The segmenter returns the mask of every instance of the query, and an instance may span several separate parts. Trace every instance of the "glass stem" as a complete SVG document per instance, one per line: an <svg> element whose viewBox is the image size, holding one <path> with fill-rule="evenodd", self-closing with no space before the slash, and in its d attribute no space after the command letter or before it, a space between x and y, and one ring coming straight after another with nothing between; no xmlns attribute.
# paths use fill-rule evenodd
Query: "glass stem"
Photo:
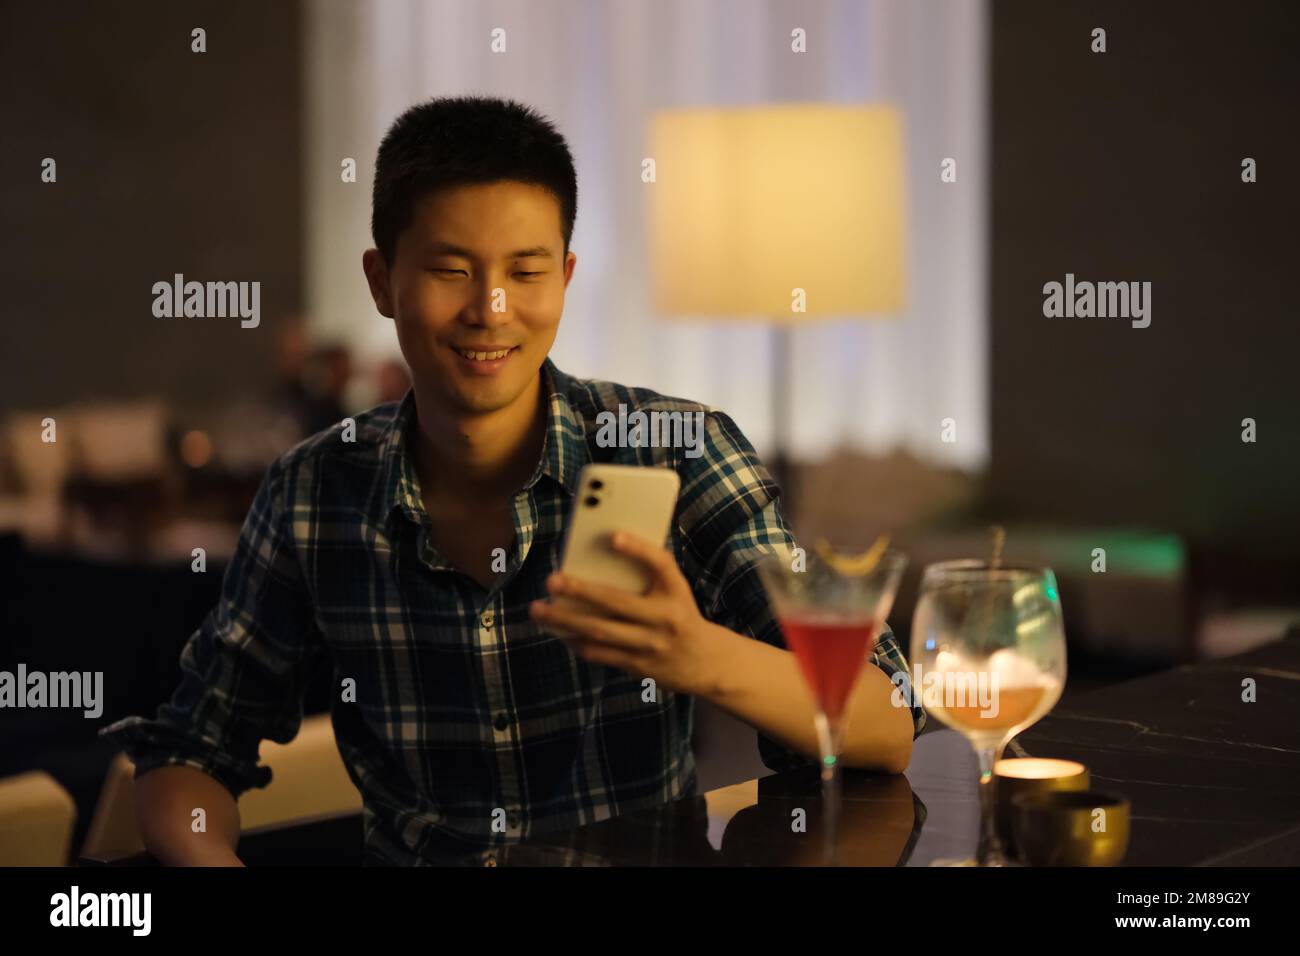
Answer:
<svg viewBox="0 0 1300 956"><path fill-rule="evenodd" d="M821 754L821 774L823 797L824 838L823 857L825 866L834 866L837 862L839 818L841 807L840 780L840 755L843 728L841 720L828 718L824 713L819 711L816 718L816 726Z"/></svg>
<svg viewBox="0 0 1300 956"><path fill-rule="evenodd" d="M994 765L1001 757L1006 741L1001 741L995 744L976 743L980 771L979 784L980 822L979 840L976 852L976 865L983 867L1006 865L1007 861L997 830L996 801Z"/></svg>

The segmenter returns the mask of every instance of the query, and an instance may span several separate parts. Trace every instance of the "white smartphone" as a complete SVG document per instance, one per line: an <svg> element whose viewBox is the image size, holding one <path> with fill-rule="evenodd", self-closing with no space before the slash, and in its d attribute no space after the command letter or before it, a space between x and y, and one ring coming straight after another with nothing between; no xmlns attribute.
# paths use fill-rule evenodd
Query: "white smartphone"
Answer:
<svg viewBox="0 0 1300 956"><path fill-rule="evenodd" d="M680 484L678 473L668 468L601 464L587 464L579 474L577 492L565 537L561 570L567 576L640 594L646 593L652 585L652 574L638 560L613 550L609 538L615 531L627 531L662 547L666 542L675 510ZM554 603L585 609L585 602L557 595Z"/></svg>

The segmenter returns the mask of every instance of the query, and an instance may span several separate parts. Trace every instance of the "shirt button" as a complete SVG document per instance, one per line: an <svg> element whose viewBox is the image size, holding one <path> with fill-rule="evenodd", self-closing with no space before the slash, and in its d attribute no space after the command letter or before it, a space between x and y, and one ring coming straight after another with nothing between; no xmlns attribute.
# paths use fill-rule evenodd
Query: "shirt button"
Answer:
<svg viewBox="0 0 1300 956"><path fill-rule="evenodd" d="M489 629L493 627L495 616L493 610L490 609L483 612L481 619L482 626Z"/></svg>
<svg viewBox="0 0 1300 956"><path fill-rule="evenodd" d="M490 853L485 856L483 864L486 867L496 867L498 864L495 854Z"/></svg>
<svg viewBox="0 0 1300 956"><path fill-rule="evenodd" d="M509 720L508 715L504 712L498 712L495 717L493 724L496 730L501 731L505 731L509 725Z"/></svg>

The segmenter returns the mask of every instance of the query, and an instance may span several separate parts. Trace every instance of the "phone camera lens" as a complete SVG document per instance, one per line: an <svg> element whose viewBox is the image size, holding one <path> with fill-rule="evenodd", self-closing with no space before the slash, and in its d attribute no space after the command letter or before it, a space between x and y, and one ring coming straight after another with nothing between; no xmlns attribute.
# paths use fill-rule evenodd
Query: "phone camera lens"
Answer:
<svg viewBox="0 0 1300 956"><path fill-rule="evenodd" d="M593 491L600 490L603 486L603 482L599 479L593 479L589 485L589 489Z"/></svg>
<svg viewBox="0 0 1300 956"><path fill-rule="evenodd" d="M589 507L594 507L599 504L600 499L593 495L587 497L584 502L585 505Z"/></svg>

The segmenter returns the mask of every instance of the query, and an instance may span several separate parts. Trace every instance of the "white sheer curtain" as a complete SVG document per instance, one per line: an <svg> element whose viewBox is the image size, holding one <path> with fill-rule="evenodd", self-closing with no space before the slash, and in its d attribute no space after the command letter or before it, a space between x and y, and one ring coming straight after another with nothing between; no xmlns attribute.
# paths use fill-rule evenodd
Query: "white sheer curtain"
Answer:
<svg viewBox="0 0 1300 956"><path fill-rule="evenodd" d="M606 378L711 403L731 413L762 454L770 446L771 335L762 323L685 324L655 315L649 300L641 159L646 155L648 117L658 108L805 101L894 103L904 110L907 148L909 311L885 321L841 321L798 329L794 334L790 454L813 461L840 447L878 453L902 446L933 462L978 469L988 456L986 191L988 187L986 11L983 0L507 0L471 3L464 0L309 0L305 5L307 302L310 323L323 335L344 339L366 353L397 351L391 325L375 313L360 268L361 251L369 245L369 198L375 152L385 130L405 107L433 96L481 92L521 100L551 118L571 144L579 177L579 208L573 243L578 259L553 357L560 367L579 376ZM340 163L349 156L357 162L357 183L340 182ZM807 53L791 53L791 30L806 30ZM957 182L940 182L941 162L957 160ZM491 52L491 33L505 29L506 53ZM952 418L957 441L942 441L942 422Z"/></svg>

